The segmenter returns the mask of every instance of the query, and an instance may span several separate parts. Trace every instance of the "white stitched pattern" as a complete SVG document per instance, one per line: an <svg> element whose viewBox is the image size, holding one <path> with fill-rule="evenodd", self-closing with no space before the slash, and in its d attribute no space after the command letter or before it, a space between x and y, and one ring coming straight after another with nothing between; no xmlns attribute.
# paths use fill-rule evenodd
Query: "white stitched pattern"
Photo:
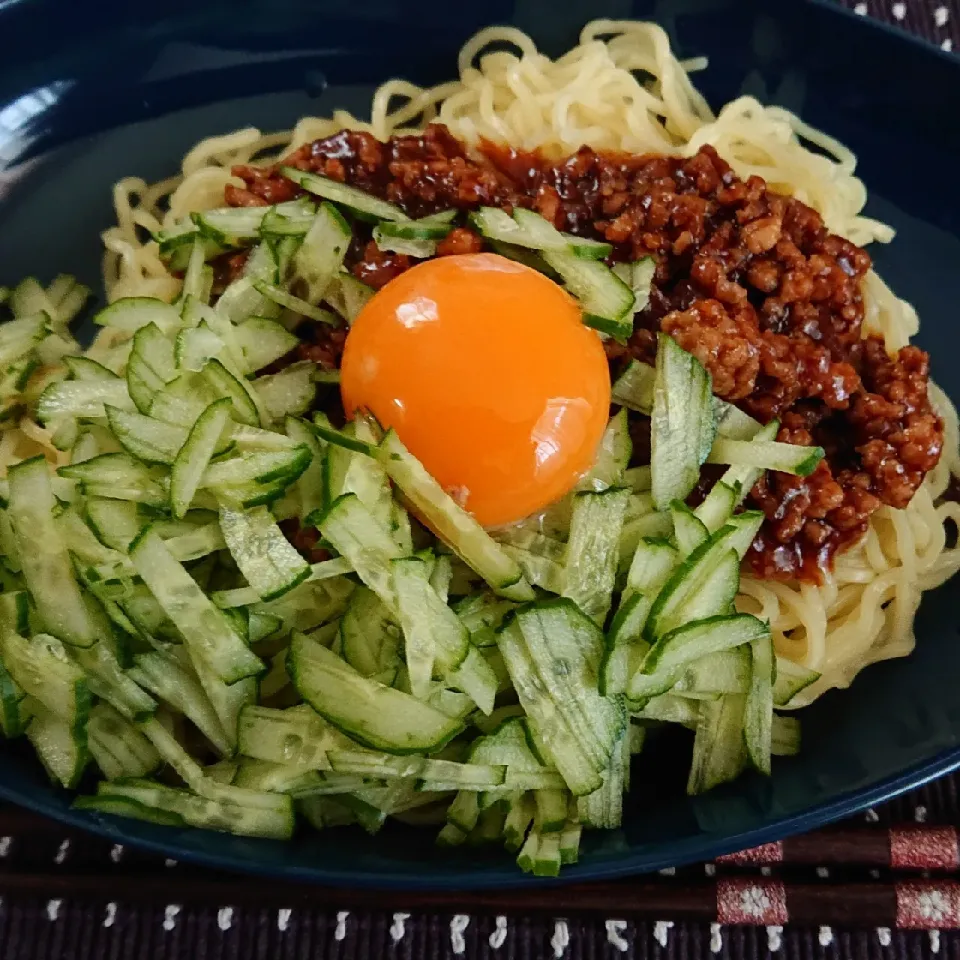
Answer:
<svg viewBox="0 0 960 960"><path fill-rule="evenodd" d="M671 921L655 921L653 932L653 937L661 947L666 948L669 936L669 932L675 924Z"/></svg>
<svg viewBox="0 0 960 960"><path fill-rule="evenodd" d="M608 942L621 952L626 952L629 948L629 944L623 935L627 928L627 921L619 919L614 919L605 921Z"/></svg>
<svg viewBox="0 0 960 960"><path fill-rule="evenodd" d="M411 917L409 913L398 912L393 914L393 921L389 929L389 933L394 943L399 941L405 936L405 921Z"/></svg>
<svg viewBox="0 0 960 960"><path fill-rule="evenodd" d="M508 932L508 925L506 916L499 915L495 919L495 928L489 937L489 943L492 949L498 949L503 946L506 940Z"/></svg>
<svg viewBox="0 0 960 960"><path fill-rule="evenodd" d="M470 917L467 915L458 915L453 916L450 922L450 931L451 947L454 953L459 955L464 953L466 949L466 943L463 935L470 922Z"/></svg>
<svg viewBox="0 0 960 960"><path fill-rule="evenodd" d="M560 919L555 921L554 932L550 942L554 955L557 960L562 957L570 941L569 929L566 920Z"/></svg>

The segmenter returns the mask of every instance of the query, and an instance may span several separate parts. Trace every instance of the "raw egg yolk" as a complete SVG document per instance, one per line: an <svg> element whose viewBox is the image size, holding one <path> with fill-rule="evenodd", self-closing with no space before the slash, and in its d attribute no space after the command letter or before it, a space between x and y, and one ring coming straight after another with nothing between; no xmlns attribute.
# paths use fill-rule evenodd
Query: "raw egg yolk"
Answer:
<svg viewBox="0 0 960 960"><path fill-rule="evenodd" d="M349 418L358 410L370 411L384 427L391 427L437 481L484 526L491 527L517 522L562 498L592 466L608 419L611 386L602 342L594 331L584 326L576 303L563 289L537 271L497 255L482 253L441 257L418 265L386 284L363 308L347 336L341 371L342 400Z"/></svg>

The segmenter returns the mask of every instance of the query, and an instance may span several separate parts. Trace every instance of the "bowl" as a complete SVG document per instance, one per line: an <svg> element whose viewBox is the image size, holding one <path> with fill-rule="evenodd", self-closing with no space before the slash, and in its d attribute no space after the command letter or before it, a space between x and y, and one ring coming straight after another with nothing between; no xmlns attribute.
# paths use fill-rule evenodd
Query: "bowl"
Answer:
<svg viewBox="0 0 960 960"><path fill-rule="evenodd" d="M711 65L696 81L715 107L745 92L787 107L853 147L870 194L867 212L897 227L895 242L872 250L879 271L899 295L915 303L923 320L917 342L932 353L934 378L960 402L960 327L954 319L960 296L960 195L949 179L960 163L960 129L948 119L960 115L960 60L826 4L737 0L665 0L654 2L496 0L480 5L443 5L434 0L276 3L167 2L162 15L136 4L10 0L0 3L0 34L8 39L0 69L0 282L35 272L45 281L66 270L99 290L100 232L111 223L110 185L127 174L154 180L173 173L186 150L204 136L252 124L269 131L292 126L299 116L343 107L361 111L376 83L396 74L424 84L453 76L458 46L479 27L492 23L516 23L552 55L571 45L584 21L605 15L657 20L668 30L681 56L708 55ZM563 873L564 882L616 876L700 860L822 825L949 771L960 764L960 641L953 586L926 594L916 622L917 650L907 659L872 665L845 691L831 692L803 712L802 754L776 762L771 780L753 775L693 800L682 794L687 749L666 743L639 765L621 831L587 834L580 862ZM501 851L435 849L431 832L391 825L373 839L353 830L299 835L294 844L246 839L195 830L180 830L73 811L68 793L51 787L23 744L0 744L0 797L115 840L211 866L325 884L414 888L499 888L532 884Z"/></svg>

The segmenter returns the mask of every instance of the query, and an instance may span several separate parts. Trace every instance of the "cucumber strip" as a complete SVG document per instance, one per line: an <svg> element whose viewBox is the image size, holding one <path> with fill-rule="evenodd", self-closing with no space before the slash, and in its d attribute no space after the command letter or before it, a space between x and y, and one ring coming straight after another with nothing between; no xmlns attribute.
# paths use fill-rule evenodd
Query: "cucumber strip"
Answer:
<svg viewBox="0 0 960 960"><path fill-rule="evenodd" d="M55 423L67 417L77 417L91 419L101 419L106 416L105 404L128 410L134 409L126 383L119 379L113 380L80 380L62 381L51 384L43 391L37 403L37 418L45 424Z"/></svg>
<svg viewBox="0 0 960 960"><path fill-rule="evenodd" d="M199 487L219 491L248 484L269 485L275 481L282 482L283 489L296 480L309 465L313 455L307 446L300 446L285 450L250 453L209 464L200 477Z"/></svg>
<svg viewBox="0 0 960 960"><path fill-rule="evenodd" d="M706 462L753 467L762 470L771 470L803 477L809 476L816 468L826 454L822 447L806 447L769 440L740 440L718 437L714 443Z"/></svg>
<svg viewBox="0 0 960 960"><path fill-rule="evenodd" d="M5 628L0 639L4 665L19 688L39 703L43 709L63 721L74 734L82 741L92 701L88 681L79 666L71 660L60 641L42 632L28 639L9 628Z"/></svg>
<svg viewBox="0 0 960 960"><path fill-rule="evenodd" d="M316 386L315 381L316 365L309 361L291 364L278 373L259 377L251 385L258 396L263 407L272 421L281 421L287 416L299 416L305 414L314 404L316 396Z"/></svg>
<svg viewBox="0 0 960 960"><path fill-rule="evenodd" d="M581 492L575 495L563 574L564 582L563 595L573 600L583 612L602 625L610 608L619 557L619 544L629 493L625 488L611 488L601 493Z"/></svg>
<svg viewBox="0 0 960 960"><path fill-rule="evenodd" d="M232 751L231 744L210 701L193 671L177 656L165 656L158 652L147 652L136 656L134 666L129 671L130 678L191 720L222 756L228 756Z"/></svg>
<svg viewBox="0 0 960 960"><path fill-rule="evenodd" d="M346 750L331 750L327 756L335 773L350 773L378 779L413 779L456 784L458 790L481 791L495 788L503 785L507 769L502 765L465 763L414 756L410 757L396 756Z"/></svg>
<svg viewBox="0 0 960 960"><path fill-rule="evenodd" d="M733 649L709 655L696 660L687 667L682 677L674 687L672 692L689 696L711 696L717 694L737 693L746 694L750 686L752 672L749 648L745 645Z"/></svg>
<svg viewBox="0 0 960 960"><path fill-rule="evenodd" d="M641 670L630 679L627 688L627 696L633 702L670 690L681 677L687 665L704 656L750 643L770 633L768 625L754 617L744 614L731 614L685 623L657 641L645 658Z"/></svg>
<svg viewBox="0 0 960 960"><path fill-rule="evenodd" d="M488 735L475 741L469 753L470 762L480 764L501 764L507 766L503 787L485 792L480 801L481 807L489 806L518 792L533 789L563 789L564 782L557 772L541 764L531 749L525 723L522 718L513 718L506 721Z"/></svg>
<svg viewBox="0 0 960 960"><path fill-rule="evenodd" d="M261 244L248 259L242 275L229 284L218 299L215 310L211 310L196 300L185 300L184 319L193 327L205 322L224 344L224 353L229 355L232 361L227 365L238 371L244 370L242 354L235 335L236 325L253 316L262 316L273 318L279 317L283 309L274 299L266 295L254 285L261 282L276 290L277 268L269 247Z"/></svg>
<svg viewBox="0 0 960 960"><path fill-rule="evenodd" d="M147 463L169 465L173 464L188 435L184 428L155 419L136 412L131 412L105 404L105 410L110 427L119 442L127 452Z"/></svg>
<svg viewBox="0 0 960 960"><path fill-rule="evenodd" d="M260 597L256 590L250 587L242 587L229 590L215 591L211 594L211 598L218 607L225 610L240 607L250 606L259 602ZM350 562L341 556L330 560L311 565L309 575L303 582L307 583L337 578L353 572L353 568ZM306 598L300 597L301 602Z"/></svg>
<svg viewBox="0 0 960 960"><path fill-rule="evenodd" d="M457 214L456 210L446 211L447 216L441 215L434 215L416 220L396 221L387 221L380 223L376 229L384 238L396 238L406 240L420 240L435 241L445 238L453 228L453 220Z"/></svg>
<svg viewBox="0 0 960 960"><path fill-rule="evenodd" d="M583 747L581 732L572 726L547 690L537 670L518 624L512 619L498 633L498 646L502 654L520 702L526 714L529 729L541 753L558 770L574 796L589 794L602 785L601 764Z"/></svg>
<svg viewBox="0 0 960 960"><path fill-rule="evenodd" d="M8 472L9 490L8 516L11 522L22 567L22 574L45 629L65 643L80 647L92 646L98 639L83 601L64 542L54 516L56 504L48 464L42 456L14 465Z"/></svg>
<svg viewBox="0 0 960 960"><path fill-rule="evenodd" d="M254 372L273 363L292 351L299 344L299 339L276 321L264 317L254 316L246 319L236 327L234 334L244 358L246 371Z"/></svg>
<svg viewBox="0 0 960 960"><path fill-rule="evenodd" d="M115 796L90 796L82 795L75 798L72 804L73 809L140 820L162 826L185 828L188 824L180 815L146 806L130 798Z"/></svg>
<svg viewBox="0 0 960 960"><path fill-rule="evenodd" d="M617 829L621 826L623 807L625 751L627 763L630 761L626 743L630 728L625 727L615 741L605 773L603 786L588 796L578 798L577 805L579 822L588 828L607 829ZM557 828L562 829L565 819L565 815Z"/></svg>
<svg viewBox="0 0 960 960"><path fill-rule="evenodd" d="M135 357L141 362L141 373L147 373L155 380L165 385L177 377L174 347L168 336L154 321L138 329L132 339L131 360ZM138 402L138 409L142 410Z"/></svg>
<svg viewBox="0 0 960 960"><path fill-rule="evenodd" d="M349 325L353 323L366 304L371 299L375 292L372 288L358 280L351 274L341 270L333 279L325 293L325 302L331 306Z"/></svg>
<svg viewBox="0 0 960 960"><path fill-rule="evenodd" d="M461 791L447 809L446 814L446 822L467 834L476 826L480 813L478 793L474 791Z"/></svg>
<svg viewBox="0 0 960 960"><path fill-rule="evenodd" d="M694 730L696 729L700 714L700 706L701 700L665 693L653 697L646 701L641 709L635 711L632 715L639 719L678 724Z"/></svg>
<svg viewBox="0 0 960 960"><path fill-rule="evenodd" d="M336 747L343 747L347 742L339 732L335 731L309 706L299 706L285 710L252 705L243 708L239 718L238 751L245 756L276 763L285 763L301 768L330 770L327 751Z"/></svg>
<svg viewBox="0 0 960 960"><path fill-rule="evenodd" d="M259 233L262 238L269 239L301 238L309 229L317 210L316 205L306 198L300 198L294 201L279 204L267 209L260 224Z"/></svg>
<svg viewBox="0 0 960 960"><path fill-rule="evenodd" d="M681 501L675 501L670 504L670 512L673 523L674 537L682 558L688 556L708 538L710 532L702 520L685 504Z"/></svg>
<svg viewBox="0 0 960 960"><path fill-rule="evenodd" d="M446 674L447 682L467 695L485 715L492 712L499 685L499 679L493 667L478 650L468 645L467 655L461 664Z"/></svg>
<svg viewBox="0 0 960 960"><path fill-rule="evenodd" d="M234 803L261 810L275 810L284 808L281 799L271 794L240 788L207 775L203 769L185 750L173 734L158 719L151 719L139 725L141 730L153 744L163 759L192 790L202 797L213 800Z"/></svg>
<svg viewBox="0 0 960 960"><path fill-rule="evenodd" d="M633 310L635 314L642 312L648 306L651 288L656 268L656 262L653 257L648 256L635 261L627 263L617 263L612 268L614 273L630 287L634 294L635 300Z"/></svg>
<svg viewBox="0 0 960 960"><path fill-rule="evenodd" d="M468 631L452 609L444 602L430 583L426 564L418 558L403 558L391 561L391 570L399 620L404 633L407 665L413 685L413 674L410 658L411 643L429 651L431 664L435 658L438 669L444 674L456 669L464 662L470 648Z"/></svg>
<svg viewBox="0 0 960 960"><path fill-rule="evenodd" d="M295 686L308 703L329 722L362 745L394 754L430 752L440 749L463 729L462 721L444 715L413 697L362 676L329 651L300 634L294 634L291 641L288 669Z"/></svg>
<svg viewBox="0 0 960 960"><path fill-rule="evenodd" d="M513 796L509 802L509 806L503 829L504 845L511 852L519 851L523 845L534 818L535 808L533 799L527 794Z"/></svg>
<svg viewBox="0 0 960 960"><path fill-rule="evenodd" d="M430 586L424 563L416 558L391 560L391 582L396 602L397 613L403 630L405 658L411 694L420 699L425 699L429 693L437 647L433 633L434 617L437 607L441 606L453 616L457 644L466 655L467 632L446 605L442 603ZM441 629L448 626L445 617L441 622Z"/></svg>
<svg viewBox="0 0 960 960"><path fill-rule="evenodd" d="M278 764L245 757L238 766L233 782L238 787L260 791L289 794L295 798L300 796L317 795L333 791L326 790L323 776L317 771L284 764ZM349 785L355 789L363 787L363 780L359 778L350 778Z"/></svg>
<svg viewBox="0 0 960 960"><path fill-rule="evenodd" d="M716 426L712 400L710 376L697 359L683 350L667 335L659 334L651 430L652 495L657 509L665 510L673 500L684 500L699 480L701 464L706 460L714 440Z"/></svg>
<svg viewBox="0 0 960 960"><path fill-rule="evenodd" d="M324 538L348 561L363 583L373 590L391 613L395 613L398 607L393 586L391 561L399 559L399 549L392 539L354 493L347 493L335 500L320 519L318 526Z"/></svg>
<svg viewBox="0 0 960 960"><path fill-rule="evenodd" d="M769 776L771 772L771 752L773 709L773 677L775 669L775 660L772 641L769 631L766 635L753 640L749 646L752 662L752 677L744 709L744 738L748 759L759 772Z"/></svg>
<svg viewBox="0 0 960 960"><path fill-rule="evenodd" d="M527 550L516 547L511 544L503 544L502 549L505 554L518 565L526 582L545 591L557 594L562 594L565 585L564 568L560 563L538 555Z"/></svg>
<svg viewBox="0 0 960 960"><path fill-rule="evenodd" d="M177 335L174 352L178 371L201 372L209 360L220 356L226 347L223 341L212 329L204 319L197 326L184 329Z"/></svg>
<svg viewBox="0 0 960 960"><path fill-rule="evenodd" d="M519 567L473 518L450 497L409 452L394 432L390 430L376 449L377 460L424 520L449 546L499 594L509 599L520 601L533 599L533 592L524 579Z"/></svg>
<svg viewBox="0 0 960 960"><path fill-rule="evenodd" d="M92 707L87 725L88 745L91 755L108 779L146 776L160 766L161 758L152 744L136 727L110 706L102 703Z"/></svg>
<svg viewBox="0 0 960 960"><path fill-rule="evenodd" d="M343 659L364 676L371 677L395 669L399 666L399 629L386 607L373 591L365 587L360 587L353 592L339 627Z"/></svg>
<svg viewBox="0 0 960 960"><path fill-rule="evenodd" d="M629 678L635 673L650 646L641 639L653 601L667 580L679 559L678 550L665 540L643 539L638 545L629 569L619 608L614 617L607 635L605 652L600 674L600 691L608 696L625 692Z"/></svg>
<svg viewBox="0 0 960 960"><path fill-rule="evenodd" d="M566 251L544 250L541 254L545 262L559 274L570 293L577 299L584 314L584 323L623 342L628 339L633 330L633 310L635 299L632 290L603 263L582 258L575 253Z"/></svg>
<svg viewBox="0 0 960 960"><path fill-rule="evenodd" d="M282 166L279 171L283 176L292 181L308 192L342 206L346 206L357 213L377 220L398 221L405 221L410 219L400 208L381 200L353 187L312 173L306 172L287 166Z"/></svg>
<svg viewBox="0 0 960 960"><path fill-rule="evenodd" d="M75 648L73 652L78 663L87 675L88 684L92 693L111 704L115 709L129 719L139 721L152 715L157 707L155 701L136 684L123 670L114 652L105 640L89 648ZM109 631L109 624L104 624L103 633Z"/></svg>
<svg viewBox="0 0 960 960"><path fill-rule="evenodd" d="M181 328L181 319L177 309L158 299L147 297L129 297L116 300L93 317L93 323L131 333L133 333L153 322L163 333L171 333Z"/></svg>
<svg viewBox="0 0 960 960"><path fill-rule="evenodd" d="M258 398L250 386L233 374L221 360L213 358L206 365L202 375L213 388L217 397L224 396L230 397L233 405L233 416L242 423L254 427L261 427L262 416L257 402Z"/></svg>
<svg viewBox="0 0 960 960"><path fill-rule="evenodd" d="M603 635L594 622L570 600L563 598L526 606L517 611L515 618L544 686L570 724L581 736L584 745L601 768L607 764L614 741L624 724L624 715L614 702L598 694L598 673L604 650Z"/></svg>
<svg viewBox="0 0 960 960"><path fill-rule="evenodd" d="M261 673L265 666L244 644L220 610L214 606L195 582L171 554L159 536L148 526L130 547L130 557L138 573L167 615L177 626L191 650L209 666L215 677L224 683L229 684Z"/></svg>
<svg viewBox="0 0 960 960"><path fill-rule="evenodd" d="M173 462L170 485L170 506L174 517L183 518L189 510L197 490L226 427L233 401L228 398L222 398L209 405L197 419L186 438Z"/></svg>
<svg viewBox="0 0 960 960"><path fill-rule="evenodd" d="M74 789L78 786L89 759L86 732L76 730L61 718L38 704L26 730L27 735L52 781L57 782L67 789Z"/></svg>
<svg viewBox="0 0 960 960"><path fill-rule="evenodd" d="M733 440L748 441L756 437L761 428L760 423L733 405L715 398L717 407L717 432L719 436Z"/></svg>
<svg viewBox="0 0 960 960"><path fill-rule="evenodd" d="M632 441L630 437L626 411L621 409L610 420L602 438L595 463L588 474L578 484L578 490L590 490L598 492L623 484L624 475L632 453Z"/></svg>
<svg viewBox="0 0 960 960"><path fill-rule="evenodd" d="M67 356L63 358L71 379L93 381L116 380L120 378L115 373L93 359L82 356Z"/></svg>
<svg viewBox="0 0 960 960"><path fill-rule="evenodd" d="M331 203L322 201L311 226L293 257L294 282L304 288L304 299L310 304L316 304L323 298L333 279L339 272L351 240L351 230L349 224ZM321 311L325 316L329 316L326 311Z"/></svg>
<svg viewBox="0 0 960 960"><path fill-rule="evenodd" d="M399 237L384 231L382 223L373 228L373 239L379 250L387 252L395 252L419 259L423 259L435 256L437 249L436 243L433 239L410 238Z"/></svg>
<svg viewBox="0 0 960 960"><path fill-rule="evenodd" d="M244 577L263 600L267 601L278 598L308 578L311 572L310 566L285 537L267 509L261 506L245 512L222 507L220 513L220 526L227 548Z"/></svg>
<svg viewBox="0 0 960 960"><path fill-rule="evenodd" d="M689 619L685 614L685 609L727 554L738 546L747 531L732 524L727 524L701 544L684 560L676 567L654 601L644 631L646 639L652 640Z"/></svg>
<svg viewBox="0 0 960 960"><path fill-rule="evenodd" d="M722 480L717 482L703 501L693 512L708 533L712 533L721 528L732 516L738 504L739 496L739 491L737 487L731 486Z"/></svg>
<svg viewBox="0 0 960 960"><path fill-rule="evenodd" d="M773 701L778 706L787 706L797 694L820 678L820 674L785 658L777 656L775 664L775 678L773 690Z"/></svg>
<svg viewBox="0 0 960 960"><path fill-rule="evenodd" d="M743 695L732 694L720 697L717 701L703 701L700 706L693 751L693 758L688 779L687 791L689 795L697 795L725 782L735 779L743 770L746 759L744 745L743 728L745 699Z"/></svg>
<svg viewBox="0 0 960 960"><path fill-rule="evenodd" d="M0 730L5 738L12 739L23 734L29 719L28 711L24 709L25 692L13 678L1 661L0 664Z"/></svg>
<svg viewBox="0 0 960 960"><path fill-rule="evenodd" d="M291 797L275 794L276 804L273 808L248 807L236 802L203 798L188 791L166 787L147 781L133 781L121 783L101 783L97 795L102 798L121 798L134 801L148 808L155 808L178 816L191 826L248 836L287 840L293 835L294 815Z"/></svg>
<svg viewBox="0 0 960 960"><path fill-rule="evenodd" d="M795 755L799 752L801 743L801 732L799 720L794 717L786 717L779 715L774 715L773 719L771 737L772 737L771 750L774 756L790 756Z"/></svg>

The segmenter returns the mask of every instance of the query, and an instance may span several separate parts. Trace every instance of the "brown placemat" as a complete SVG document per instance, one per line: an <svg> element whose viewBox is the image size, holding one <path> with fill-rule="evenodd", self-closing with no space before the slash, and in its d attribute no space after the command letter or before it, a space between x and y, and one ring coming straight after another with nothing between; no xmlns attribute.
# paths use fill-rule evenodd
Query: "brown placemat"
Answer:
<svg viewBox="0 0 960 960"><path fill-rule="evenodd" d="M14 807L0 807L0 959L5 960L126 960L130 958L358 958L495 958L704 957L928 956L934 953L960 954L960 777L950 775L836 826L701 864L620 881L476 893L343 890L292 884L217 872L111 844Z"/></svg>

